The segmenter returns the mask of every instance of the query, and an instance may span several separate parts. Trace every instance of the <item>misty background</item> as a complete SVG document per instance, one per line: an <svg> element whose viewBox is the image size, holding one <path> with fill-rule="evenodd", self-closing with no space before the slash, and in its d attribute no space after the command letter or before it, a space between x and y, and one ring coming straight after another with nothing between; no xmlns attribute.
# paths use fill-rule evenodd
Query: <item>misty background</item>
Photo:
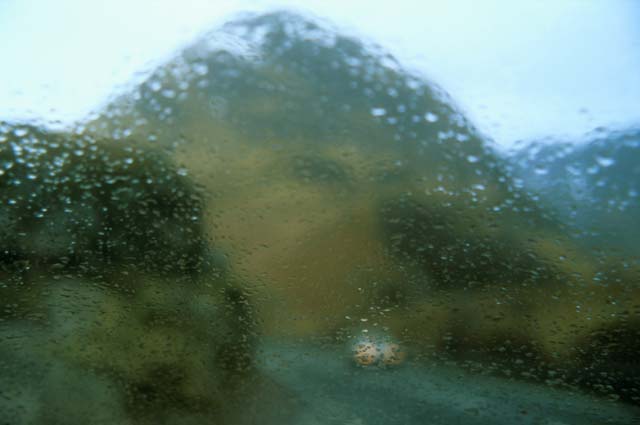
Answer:
<svg viewBox="0 0 640 425"><path fill-rule="evenodd" d="M128 2L121 0L107 2L71 0L54 1L38 0L29 1L5 0L0 2L0 55L3 59L0 75L0 115L3 119L38 120L54 126L65 126L98 109L114 96L141 81L159 64L203 33L244 11L262 11L287 8L323 19L340 31L380 45L394 55L408 70L442 86L478 127L501 148L511 148L520 140L540 139L552 136L579 141L588 132L599 127L618 129L636 126L640 120L640 1L581 1L577 0L524 2L455 0L450 2L398 0L393 2L371 1L242 1L168 0Z"/></svg>

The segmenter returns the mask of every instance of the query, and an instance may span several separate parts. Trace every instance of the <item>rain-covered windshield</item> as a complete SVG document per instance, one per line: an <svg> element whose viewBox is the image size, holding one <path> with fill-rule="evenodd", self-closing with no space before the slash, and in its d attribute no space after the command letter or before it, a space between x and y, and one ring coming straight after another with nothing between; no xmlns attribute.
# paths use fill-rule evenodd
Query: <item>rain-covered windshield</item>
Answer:
<svg viewBox="0 0 640 425"><path fill-rule="evenodd" d="M0 423L13 424L514 424L628 424L640 418L640 370L635 362L640 346L640 203L640 116L624 125L597 128L571 139L571 130L506 143L508 132L493 138L490 127L477 125L446 87L403 62L389 50L308 13L283 10L236 14L207 30L111 94L107 102L68 124L49 119L0 116Z"/></svg>

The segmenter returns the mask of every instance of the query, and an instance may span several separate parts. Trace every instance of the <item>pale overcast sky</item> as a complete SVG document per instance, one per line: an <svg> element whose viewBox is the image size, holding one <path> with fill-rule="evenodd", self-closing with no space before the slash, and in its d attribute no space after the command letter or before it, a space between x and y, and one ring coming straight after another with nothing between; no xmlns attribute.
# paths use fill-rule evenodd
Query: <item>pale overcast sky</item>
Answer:
<svg viewBox="0 0 640 425"><path fill-rule="evenodd" d="M331 22L348 33L376 42L385 47L408 68L425 76L443 87L482 130L502 146L510 146L517 140L556 135L577 137L598 126L617 128L640 124L640 0L555 0L539 1L478 0L429 1L393 0L222 1L202 0L0 0L0 119L36 119L66 123L81 119L104 102L118 88L142 76L174 51L239 11L261 11L285 7L306 11Z"/></svg>

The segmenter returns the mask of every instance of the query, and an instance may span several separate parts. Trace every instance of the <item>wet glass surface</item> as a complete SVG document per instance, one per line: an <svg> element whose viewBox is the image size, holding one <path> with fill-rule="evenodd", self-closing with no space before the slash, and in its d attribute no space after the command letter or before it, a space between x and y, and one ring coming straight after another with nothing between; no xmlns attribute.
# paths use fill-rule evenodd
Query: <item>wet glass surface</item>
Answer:
<svg viewBox="0 0 640 425"><path fill-rule="evenodd" d="M223 24L184 49L133 88L117 96L99 112L63 131L11 120L0 122L0 423L205 424L382 424L437 423L626 424L639 419L640 267L638 259L639 132L635 129L593 131L584 144L531 143L504 154L468 120L443 88L408 71L385 50L344 35L307 16L285 11L246 15Z"/></svg>

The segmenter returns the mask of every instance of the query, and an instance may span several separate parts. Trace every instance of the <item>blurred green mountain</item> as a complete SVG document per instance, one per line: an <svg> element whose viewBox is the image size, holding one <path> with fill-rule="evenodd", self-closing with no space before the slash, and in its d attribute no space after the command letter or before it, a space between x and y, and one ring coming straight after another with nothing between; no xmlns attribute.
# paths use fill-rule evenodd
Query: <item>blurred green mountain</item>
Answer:
<svg viewBox="0 0 640 425"><path fill-rule="evenodd" d="M611 131L600 128L586 136L586 140L580 144L558 140L533 142L514 154L514 172L528 189L541 195L543 201L554 207L563 219L573 227L575 236L589 247L606 252L617 249L636 255L640 254L638 242L640 238L640 128Z"/></svg>
<svg viewBox="0 0 640 425"><path fill-rule="evenodd" d="M287 12L247 15L223 25L178 53L131 91L117 98L85 129L111 138L162 146L204 192L206 233L229 259L230 275L237 273L257 301L262 333L269 336L352 338L373 325L410 347L417 357L454 359L462 364L481 363L483 371L504 372L547 383L550 371L563 376L562 382L637 401L634 343L627 337L638 330L638 323L627 318L639 299L632 283L636 272L613 256L596 261L583 244L568 239L569 230L582 237L582 224L571 218L571 209L551 208L564 186L571 195L572 185L559 177L560 189L534 178L553 174L519 158L514 161L498 154L440 87L409 71L376 45L342 34L317 20ZM595 159L603 170L613 167L604 149ZM612 328L626 331L602 338Z"/></svg>

